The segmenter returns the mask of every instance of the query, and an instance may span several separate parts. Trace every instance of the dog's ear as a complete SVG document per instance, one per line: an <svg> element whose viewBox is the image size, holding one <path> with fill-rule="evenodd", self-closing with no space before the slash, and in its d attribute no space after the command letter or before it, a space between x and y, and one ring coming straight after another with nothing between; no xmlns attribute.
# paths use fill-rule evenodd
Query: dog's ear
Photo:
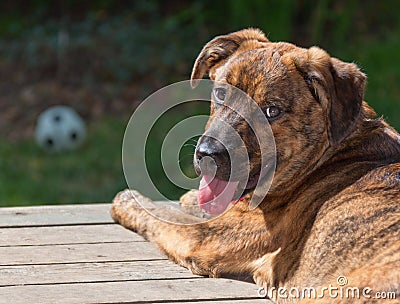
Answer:
<svg viewBox="0 0 400 304"><path fill-rule="evenodd" d="M366 80L366 76L359 69L356 64L343 62L335 58L331 58L324 50L316 47L311 47L304 55L294 58L294 62L296 67L303 76L312 94L322 105L327 126L329 140L332 146L336 146L352 131L356 121L360 114Z"/></svg>
<svg viewBox="0 0 400 304"><path fill-rule="evenodd" d="M258 47L261 47L260 43L269 42L262 31L258 29L251 29L253 28L243 30L222 36L217 36L205 45L195 61L191 76L191 86L196 87L200 79L214 67L221 64L230 56L237 51L244 42L252 40L258 42ZM211 74L209 78L213 78Z"/></svg>

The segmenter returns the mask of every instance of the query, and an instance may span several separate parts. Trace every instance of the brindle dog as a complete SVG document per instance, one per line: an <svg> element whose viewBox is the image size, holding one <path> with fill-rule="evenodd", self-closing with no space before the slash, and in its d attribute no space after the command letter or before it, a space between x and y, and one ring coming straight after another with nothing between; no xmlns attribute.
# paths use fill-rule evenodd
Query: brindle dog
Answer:
<svg viewBox="0 0 400 304"><path fill-rule="evenodd" d="M248 203L253 191L248 191L244 199L213 220L195 225L178 225L159 220L148 213L134 201L129 190L119 193L114 200L111 212L113 219L125 227L138 233L157 245L170 259L198 274L213 277L232 277L252 279L260 286L287 287L308 287L323 288L331 284L338 287L337 279L341 274L349 279L347 286L372 289L371 298L350 299L325 297L318 300L303 299L300 303L382 303L373 298L375 291L395 291L398 299L383 303L398 303L400 287L400 135L377 115L363 100L366 77L355 64L342 62L316 47L305 49L285 42L271 43L260 30L248 29L215 38L207 43L196 60L192 74L192 85L207 73L212 80L238 87L252 97L267 114L275 138L277 154L276 172L270 189L262 203L255 210L249 210ZM249 126L238 118L228 119L233 112L212 102L211 117L220 116L230 122L246 143L252 142ZM209 156L218 155L221 165L230 166L227 162L223 163L223 151L203 136L197 144L196 158L201 158L200 148L206 146ZM260 156L256 153L249 153L251 164L259 164ZM297 302L301 299L289 298L288 303ZM275 298L280 304L286 300ZM168 212L158 208L156 212ZM163 214L172 218L174 214ZM255 149L250 145L247 149Z"/></svg>

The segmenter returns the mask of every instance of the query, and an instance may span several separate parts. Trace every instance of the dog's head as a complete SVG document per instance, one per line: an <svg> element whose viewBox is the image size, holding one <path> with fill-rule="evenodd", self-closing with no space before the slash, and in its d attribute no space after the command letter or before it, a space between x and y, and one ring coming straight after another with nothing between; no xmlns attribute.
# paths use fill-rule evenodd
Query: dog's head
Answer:
<svg viewBox="0 0 400 304"><path fill-rule="evenodd" d="M254 180L258 180L261 168L259 147L253 131L242 117L223 104L234 97L229 94L223 84L228 84L243 91L259 105L269 122L275 139L277 160L274 180L270 192L284 192L299 179L313 169L329 147L337 147L353 130L360 115L366 77L355 64L343 62L330 56L320 48L314 47L307 49L297 47L292 44L280 42L276 43L270 42L260 30L247 29L224 36L218 36L205 45L195 62L191 78L192 86L196 86L199 79L208 74L211 79L216 81L213 89L210 118L207 125L205 134L199 139L196 149L194 164L198 171L206 155L214 161L216 170L216 178L212 181L203 181L204 191L200 191L199 201L203 202L210 199L223 185L230 186L224 182L228 180L231 171L229 155L225 146L213 138L206 135L210 129L218 129L221 121L229 125L239 134L245 145L250 163L250 176L245 187L247 192L255 187ZM232 168L239 173L241 168ZM202 172L206 177L208 172Z"/></svg>

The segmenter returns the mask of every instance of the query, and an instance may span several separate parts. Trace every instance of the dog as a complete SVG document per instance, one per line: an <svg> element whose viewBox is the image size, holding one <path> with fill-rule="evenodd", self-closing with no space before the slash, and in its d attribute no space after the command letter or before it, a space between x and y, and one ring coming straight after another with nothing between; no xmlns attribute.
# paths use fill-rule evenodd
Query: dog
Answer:
<svg viewBox="0 0 400 304"><path fill-rule="evenodd" d="M330 56L319 47L303 48L284 42L270 42L259 29L247 29L216 37L205 45L195 62L191 77L193 87L207 74L212 80L239 88L251 97L267 115L276 143L276 168L271 187L260 205L251 211L248 205L254 189L247 189L242 198L221 215L211 220L194 225L178 225L159 220L151 215L132 198L132 190L121 191L114 199L111 210L112 219L156 244L171 260L199 275L252 281L269 291L315 288L318 297L303 296L282 298L277 293L269 294L270 298L278 303L381 303L376 292L385 292L398 299L386 299L383 303L400 303L400 135L381 118L376 118L376 113L363 99L366 77L354 63L346 63ZM205 129L212 128L215 116L228 122L245 142L252 168L249 179L260 174L260 152L251 144L254 140L247 124L223 105L216 105L215 97L211 104L210 119ZM204 135L199 139L195 152L195 167L206 154L219 163L216 176L222 180L227 178L218 171L229 165L226 154L217 142ZM327 296L328 287L338 290L344 285L370 292L366 295L351 298ZM197 196L192 191L180 199L189 205L196 204ZM161 207L155 211L172 220L181 216Z"/></svg>

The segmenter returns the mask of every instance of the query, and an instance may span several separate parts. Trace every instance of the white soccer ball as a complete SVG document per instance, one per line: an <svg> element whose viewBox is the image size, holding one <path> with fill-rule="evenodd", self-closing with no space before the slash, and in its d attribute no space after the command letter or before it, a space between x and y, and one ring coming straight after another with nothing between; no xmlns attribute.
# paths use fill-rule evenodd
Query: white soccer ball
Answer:
<svg viewBox="0 0 400 304"><path fill-rule="evenodd" d="M71 107L63 106L53 106L41 113L38 118L35 133L35 138L38 145L49 152L58 152L75 149L81 145L85 138L86 133L84 121L82 119Z"/></svg>

